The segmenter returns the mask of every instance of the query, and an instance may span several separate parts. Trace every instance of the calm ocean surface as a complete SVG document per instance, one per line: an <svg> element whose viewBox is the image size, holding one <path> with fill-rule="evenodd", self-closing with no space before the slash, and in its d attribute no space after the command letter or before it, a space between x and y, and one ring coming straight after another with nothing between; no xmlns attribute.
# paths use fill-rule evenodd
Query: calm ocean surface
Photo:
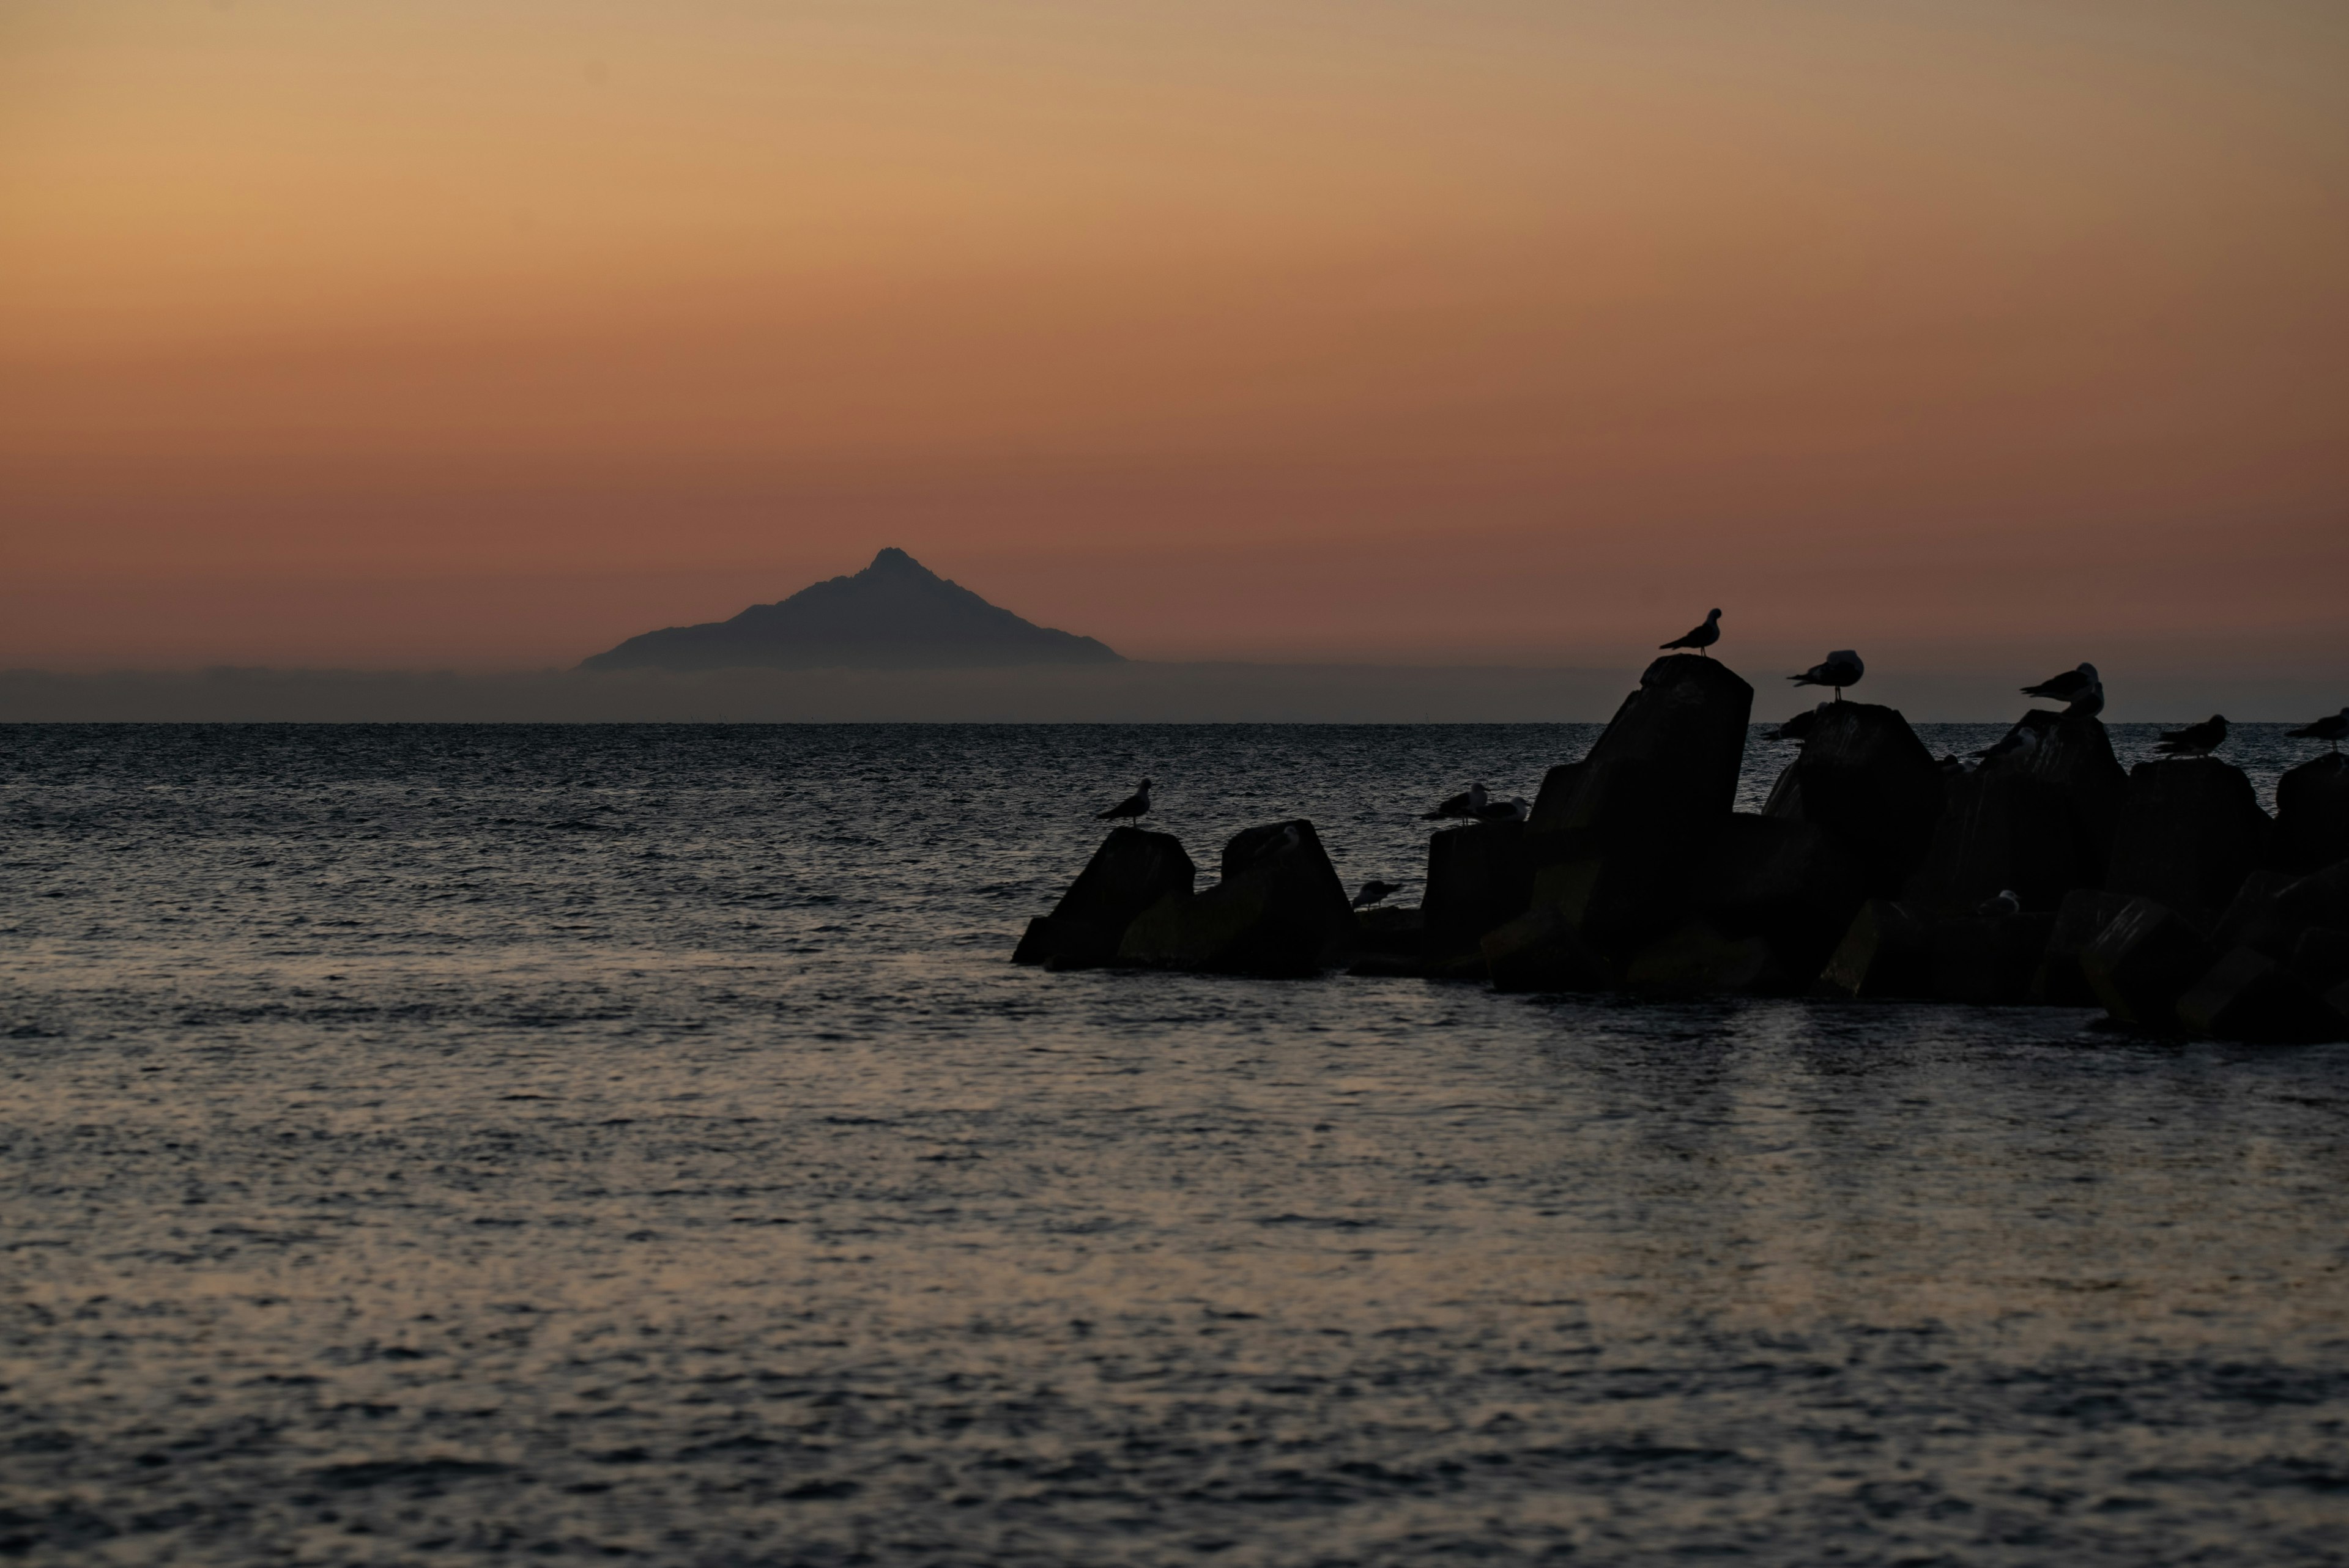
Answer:
<svg viewBox="0 0 2349 1568"><path fill-rule="evenodd" d="M1416 1564L1434 1563L2289 1563L2349 1560L2349 1049L2148 1045L2090 1030L2088 1013L1769 1001L1638 1005L1386 979L1282 983L1014 969L1007 955L1099 841L1086 816L1148 774L1196 861L1248 822L1312 816L1348 880L1423 874L1423 806L1476 778L1515 794L1587 747L1596 727L0 727L0 1557L34 1563L636 1562L663 1564ZM2267 789L2307 748L2252 726L2229 749ZM1747 787L1755 800L1790 748L1755 746ZM1927 727L1937 751L1982 744L1998 730Z"/></svg>

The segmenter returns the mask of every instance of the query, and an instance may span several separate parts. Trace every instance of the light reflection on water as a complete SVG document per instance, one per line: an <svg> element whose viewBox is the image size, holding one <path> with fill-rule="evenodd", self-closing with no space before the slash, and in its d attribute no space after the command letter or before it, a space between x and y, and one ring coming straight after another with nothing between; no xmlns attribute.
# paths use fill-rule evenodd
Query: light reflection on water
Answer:
<svg viewBox="0 0 2349 1568"><path fill-rule="evenodd" d="M1245 822L1311 814L1350 878L1420 873L1424 830L1410 814L1472 776L1518 793L1588 742L1588 727L447 728L8 730L0 780L5 1360L0 1360L0 1542L28 1562L479 1561L515 1553L674 1563L1421 1563L1449 1556L1640 1562L1727 1551L1770 1562L2333 1562L2349 1512L2345 1051L2155 1047L2086 1031L2084 1013L1764 1001L1651 1006L1342 977L1297 984L1019 971L1003 958L1097 839L1082 814L1151 771L1196 860ZM2266 729L2230 747L2264 781L2299 754Z"/></svg>

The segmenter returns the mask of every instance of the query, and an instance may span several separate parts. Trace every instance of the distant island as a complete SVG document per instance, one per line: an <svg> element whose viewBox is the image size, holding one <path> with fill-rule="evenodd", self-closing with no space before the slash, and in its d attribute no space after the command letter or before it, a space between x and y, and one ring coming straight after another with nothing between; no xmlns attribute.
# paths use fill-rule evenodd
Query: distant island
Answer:
<svg viewBox="0 0 2349 1568"><path fill-rule="evenodd" d="M592 671L647 669L691 671L750 667L792 668L939 669L1123 663L1123 656L1093 638L1037 625L928 571L902 549L883 548L864 570L812 585L778 603L753 605L730 620L647 632L583 661L578 668Z"/></svg>

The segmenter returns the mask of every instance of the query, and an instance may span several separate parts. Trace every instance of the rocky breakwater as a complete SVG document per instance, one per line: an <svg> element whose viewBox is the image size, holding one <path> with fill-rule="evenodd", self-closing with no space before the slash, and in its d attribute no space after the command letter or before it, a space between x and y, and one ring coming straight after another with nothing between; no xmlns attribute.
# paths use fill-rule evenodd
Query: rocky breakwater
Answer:
<svg viewBox="0 0 2349 1568"><path fill-rule="evenodd" d="M1733 809L1754 702L1751 686L1717 660L1683 655L1655 660L1585 758L1550 769L1526 820L1481 820L1432 834L1423 906L1356 915L1312 822L1298 820L1247 829L1225 844L1215 884L1195 892L1192 861L1170 834L1115 830L1051 913L1032 923L1015 958L1062 969L1097 965L1291 977L1349 964L1356 975L1487 982L1503 990L1757 994L2102 1006L2116 1026L2141 1033L2282 1042L2349 1037L2349 762L2328 756L2287 773L2271 820L2240 769L2207 757L2160 759L2124 773L2095 716L2033 711L1974 763L1935 762L1897 710L1837 700L1806 717L1803 748L1756 814Z"/></svg>

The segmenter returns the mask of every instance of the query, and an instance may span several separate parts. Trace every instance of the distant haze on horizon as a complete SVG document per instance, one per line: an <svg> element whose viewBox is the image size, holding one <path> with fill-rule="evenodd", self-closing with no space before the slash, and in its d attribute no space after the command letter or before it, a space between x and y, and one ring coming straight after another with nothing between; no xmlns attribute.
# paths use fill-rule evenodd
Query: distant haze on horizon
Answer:
<svg viewBox="0 0 2349 1568"><path fill-rule="evenodd" d="M0 666L558 668L649 628L715 620L863 565L887 544L1036 623L1096 637L1133 658L1629 666L1721 604L1727 655L1757 683L1847 645L1892 667L1982 672L1986 691L2074 665L2349 679L2349 7L2323 0L1583 5L1562 0L752 4L748 0L19 0L0 13Z"/></svg>

